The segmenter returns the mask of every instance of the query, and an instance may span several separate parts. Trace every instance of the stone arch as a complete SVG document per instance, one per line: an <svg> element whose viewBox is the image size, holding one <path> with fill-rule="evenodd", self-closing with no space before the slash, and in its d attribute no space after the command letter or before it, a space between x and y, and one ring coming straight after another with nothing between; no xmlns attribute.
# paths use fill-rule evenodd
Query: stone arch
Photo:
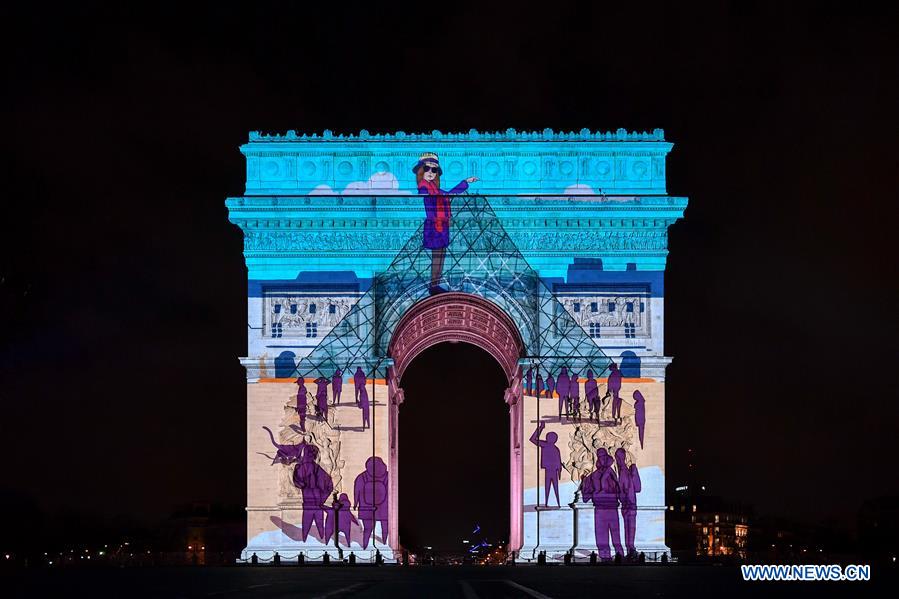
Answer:
<svg viewBox="0 0 899 599"><path fill-rule="evenodd" d="M510 446L509 450L510 470L510 508L509 551L517 551L523 543L523 478L522 445L523 410L520 360L524 354L525 347L517 328L506 312L490 301L473 294L450 292L431 297L414 304L399 321L390 340L388 354L393 363L388 372L389 433L388 437L389 469L389 538L394 549L399 550L399 460L398 456L399 406L404 402L404 393L401 387L402 375L414 358L424 350L441 342L466 342L484 349L498 362L506 375L509 385L504 394L504 400L509 406Z"/></svg>
<svg viewBox="0 0 899 599"><path fill-rule="evenodd" d="M429 347L445 341L466 342L480 347L492 355L503 369L510 383L518 370L518 362L524 351L524 346L517 327L503 310L488 300L476 295L464 293L446 293L426 299L415 304L403 315L395 329L388 347L388 356L394 360L394 371L398 385L406 368L417 355Z"/></svg>

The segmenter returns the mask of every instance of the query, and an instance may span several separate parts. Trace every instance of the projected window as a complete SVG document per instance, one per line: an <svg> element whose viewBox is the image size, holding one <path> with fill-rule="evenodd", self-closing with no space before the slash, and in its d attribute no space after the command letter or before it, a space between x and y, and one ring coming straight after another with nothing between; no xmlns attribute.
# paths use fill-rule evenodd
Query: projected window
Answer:
<svg viewBox="0 0 899 599"><path fill-rule="evenodd" d="M283 328L281 323L273 323L271 327L271 336L274 338L281 338L283 335Z"/></svg>
<svg viewBox="0 0 899 599"><path fill-rule="evenodd" d="M318 324L313 322L307 322L306 325L306 338L314 338L318 336Z"/></svg>
<svg viewBox="0 0 899 599"><path fill-rule="evenodd" d="M592 337L597 338L601 337L600 330L602 326L598 323L589 323L589 335Z"/></svg>

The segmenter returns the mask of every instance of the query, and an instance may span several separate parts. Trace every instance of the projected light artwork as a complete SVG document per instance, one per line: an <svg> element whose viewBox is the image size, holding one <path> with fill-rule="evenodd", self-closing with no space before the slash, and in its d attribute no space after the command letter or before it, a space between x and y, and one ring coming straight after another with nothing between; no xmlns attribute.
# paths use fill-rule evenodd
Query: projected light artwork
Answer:
<svg viewBox="0 0 899 599"><path fill-rule="evenodd" d="M253 132L241 149L247 164L246 194L226 200L231 221L242 229L248 277L248 355L240 359L247 371L247 442L248 542L243 557L319 560L343 558L352 551L359 559L399 560L403 546L399 533L400 443L404 372L414 358L428 348L446 341L474 344L495 358L509 383L501 400L509 406L509 552L517 561L561 560L567 552L581 559L595 552L600 559L664 553L664 426L666 357L663 350L664 282L668 227L682 215L688 200L666 194L665 160L672 147L661 132L518 132L512 129L499 133L370 134L270 135ZM442 448L402 446L404 451L433 452Z"/></svg>

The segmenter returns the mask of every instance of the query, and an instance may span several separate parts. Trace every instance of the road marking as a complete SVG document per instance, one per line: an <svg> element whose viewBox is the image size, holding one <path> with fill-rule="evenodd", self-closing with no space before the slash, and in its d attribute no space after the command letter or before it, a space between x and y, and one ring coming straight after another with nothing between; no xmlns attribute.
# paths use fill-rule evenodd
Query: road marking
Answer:
<svg viewBox="0 0 899 599"><path fill-rule="evenodd" d="M245 588L249 589L252 589L265 587L272 586L271 584L258 584L256 585L252 585Z"/></svg>
<svg viewBox="0 0 899 599"><path fill-rule="evenodd" d="M522 585L510 580L503 580L506 584L523 592L536 599L551 599L550 597L528 587Z"/></svg>
<svg viewBox="0 0 899 599"><path fill-rule="evenodd" d="M467 581L463 580L459 580L458 582L462 589L465 599L479 599L479 597L471 586Z"/></svg>
<svg viewBox="0 0 899 599"><path fill-rule="evenodd" d="M312 599L325 599L329 597L333 597L341 595L346 594L366 585L365 583L357 583L352 585L331 591L325 594L316 596Z"/></svg>

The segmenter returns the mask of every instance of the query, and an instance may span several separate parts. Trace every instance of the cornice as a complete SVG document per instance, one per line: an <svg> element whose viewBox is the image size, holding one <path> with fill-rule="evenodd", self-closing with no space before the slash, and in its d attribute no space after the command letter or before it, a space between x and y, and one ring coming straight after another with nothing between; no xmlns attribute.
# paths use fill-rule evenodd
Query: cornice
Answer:
<svg viewBox="0 0 899 599"><path fill-rule="evenodd" d="M467 132L444 132L435 129L428 133L407 133L403 131L373 134L363 128L358 134L335 134L330 129L326 129L320 134L299 134L294 130L288 130L285 134L250 131L248 139L249 143L293 142L438 142L442 143L453 142L641 142L664 142L664 130L659 128L654 129L650 132L629 131L623 128L612 131L601 132L583 128L577 132L555 131L549 127L539 131L518 131L512 127L504 131L482 132L472 128Z"/></svg>

